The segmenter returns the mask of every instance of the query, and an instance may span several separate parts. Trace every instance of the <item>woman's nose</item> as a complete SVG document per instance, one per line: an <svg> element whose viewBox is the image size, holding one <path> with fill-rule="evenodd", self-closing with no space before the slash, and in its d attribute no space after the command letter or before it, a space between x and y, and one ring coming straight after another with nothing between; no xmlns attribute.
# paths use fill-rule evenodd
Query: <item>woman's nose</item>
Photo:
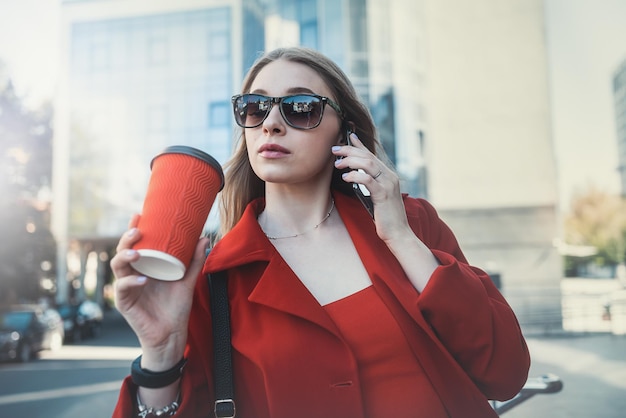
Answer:
<svg viewBox="0 0 626 418"><path fill-rule="evenodd" d="M285 131L285 123L279 109L280 104L274 104L270 110L270 111L263 123L263 127L264 131L274 133L279 133Z"/></svg>

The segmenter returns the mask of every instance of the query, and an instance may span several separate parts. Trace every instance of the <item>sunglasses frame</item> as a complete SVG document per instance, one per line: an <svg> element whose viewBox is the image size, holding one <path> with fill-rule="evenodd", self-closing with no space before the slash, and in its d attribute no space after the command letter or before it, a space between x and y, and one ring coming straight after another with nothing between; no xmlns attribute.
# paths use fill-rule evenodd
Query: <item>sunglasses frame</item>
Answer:
<svg viewBox="0 0 626 418"><path fill-rule="evenodd" d="M231 99L236 124L243 128L254 128L259 126L266 120L275 104L278 104L280 113L284 121L291 127L297 129L306 130L313 129L319 126L322 120L324 113L325 105L328 104L339 116L343 121L343 113L339 105L329 98L328 97L307 93L296 94L279 97L273 97L260 94L251 93L233 95ZM321 102L321 109L319 119L315 125L307 127L296 126L291 122L289 121L284 112L282 104L285 99L302 96L316 98ZM269 100L270 105L265 115L258 124L249 126L239 123L237 116L236 101L246 96L258 96Z"/></svg>

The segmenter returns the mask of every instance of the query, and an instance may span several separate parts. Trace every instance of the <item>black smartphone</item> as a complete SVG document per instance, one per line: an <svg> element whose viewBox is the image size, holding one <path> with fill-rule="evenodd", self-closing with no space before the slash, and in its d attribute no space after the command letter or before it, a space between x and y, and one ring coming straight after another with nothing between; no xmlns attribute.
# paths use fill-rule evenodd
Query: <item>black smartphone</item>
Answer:
<svg viewBox="0 0 626 418"><path fill-rule="evenodd" d="M351 183L355 194L372 217L374 219L374 207L369 190L363 185L358 183ZM346 135L346 139L347 145L352 145L350 139L350 134L353 133L349 130L347 130ZM359 169L360 172L365 172L361 169Z"/></svg>

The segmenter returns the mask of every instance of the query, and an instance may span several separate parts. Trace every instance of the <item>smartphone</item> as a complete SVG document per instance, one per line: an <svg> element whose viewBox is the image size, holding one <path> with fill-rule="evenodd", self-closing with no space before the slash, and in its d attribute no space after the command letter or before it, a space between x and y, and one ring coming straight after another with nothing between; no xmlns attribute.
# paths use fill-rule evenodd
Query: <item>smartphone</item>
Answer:
<svg viewBox="0 0 626 418"><path fill-rule="evenodd" d="M369 190L362 184L356 183L352 183L353 189L355 194L360 201L367 210L370 215L374 218L374 207ZM350 139L350 134L352 133L349 129L346 134L346 139L347 145L352 145ZM365 172L361 169L358 169L359 172Z"/></svg>

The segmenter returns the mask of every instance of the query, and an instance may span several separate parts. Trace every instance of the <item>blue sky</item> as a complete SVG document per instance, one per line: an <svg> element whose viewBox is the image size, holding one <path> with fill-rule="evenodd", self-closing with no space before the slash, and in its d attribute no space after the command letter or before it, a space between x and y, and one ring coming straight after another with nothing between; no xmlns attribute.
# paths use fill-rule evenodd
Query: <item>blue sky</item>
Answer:
<svg viewBox="0 0 626 418"><path fill-rule="evenodd" d="M618 193L616 133L611 85L611 76L621 61L626 60L626 0L545 0L547 25L546 31L549 55L554 141L558 164L560 195L565 210L573 192L593 185L612 193ZM59 0L0 0L0 59L4 61L19 92L34 104L53 96L58 72L58 12Z"/></svg>

